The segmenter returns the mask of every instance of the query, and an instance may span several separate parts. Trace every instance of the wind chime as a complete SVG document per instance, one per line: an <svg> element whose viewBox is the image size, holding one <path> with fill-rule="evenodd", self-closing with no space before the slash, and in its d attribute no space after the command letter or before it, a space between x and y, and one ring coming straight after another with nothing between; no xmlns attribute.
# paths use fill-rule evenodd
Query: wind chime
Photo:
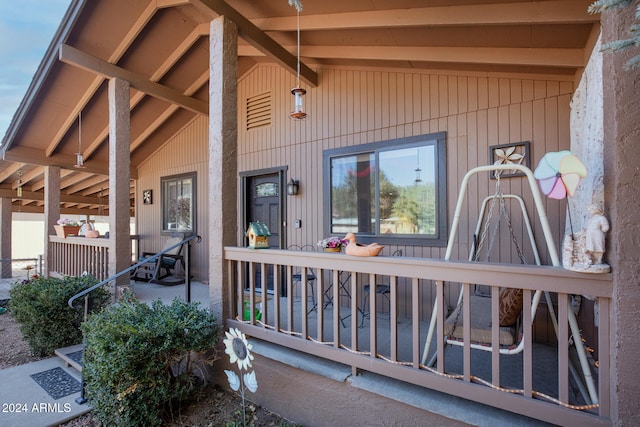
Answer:
<svg viewBox="0 0 640 427"><path fill-rule="evenodd" d="M23 194L23 184L21 180L21 176L23 175L22 169L17 172L18 177L17 184L16 192L18 198L21 198Z"/></svg>
<svg viewBox="0 0 640 427"><path fill-rule="evenodd" d="M306 93L306 90L300 86L300 27L299 14L302 9L302 3L298 0L289 0L289 5L294 6L297 12L297 83L296 87L292 88L291 92L294 97L294 110L290 114L290 118L296 120L302 120L306 118L308 113L304 112L303 103L303 97Z"/></svg>
<svg viewBox="0 0 640 427"><path fill-rule="evenodd" d="M79 146L78 151L76 154L76 164L73 166L76 168L81 169L85 168L83 160L82 150L81 146L82 142L82 114L83 113L79 112L78 119L78 138Z"/></svg>

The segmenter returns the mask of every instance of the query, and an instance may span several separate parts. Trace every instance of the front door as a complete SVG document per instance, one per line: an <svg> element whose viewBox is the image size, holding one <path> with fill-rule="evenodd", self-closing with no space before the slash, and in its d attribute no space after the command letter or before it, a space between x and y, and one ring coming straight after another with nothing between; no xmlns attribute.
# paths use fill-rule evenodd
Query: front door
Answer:
<svg viewBox="0 0 640 427"><path fill-rule="evenodd" d="M250 222L260 221L268 226L270 233L268 240L270 249L279 249L283 247L281 238L283 235L282 205L284 201L282 192L284 180L284 170L279 170L274 172L251 176L246 176L245 187L245 219L244 230L246 230ZM267 269L267 284L269 293L273 291L273 267ZM256 286L258 287L260 283L260 271L256 271ZM244 244L248 245L248 241Z"/></svg>

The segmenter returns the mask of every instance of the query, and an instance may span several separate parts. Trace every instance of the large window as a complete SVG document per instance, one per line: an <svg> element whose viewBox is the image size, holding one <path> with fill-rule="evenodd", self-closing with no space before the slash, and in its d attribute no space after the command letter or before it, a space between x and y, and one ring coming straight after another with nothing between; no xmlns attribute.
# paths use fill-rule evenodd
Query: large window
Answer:
<svg viewBox="0 0 640 427"><path fill-rule="evenodd" d="M325 227L330 234L343 235L348 232L356 233L365 240L369 236L380 242L403 244L442 245L446 244L446 177L445 132L413 137L325 151L324 156L325 186Z"/></svg>
<svg viewBox="0 0 640 427"><path fill-rule="evenodd" d="M172 232L195 233L195 219L196 205L195 201L196 187L196 173L190 173L188 174L170 176L161 178L162 204L162 232L166 234Z"/></svg>

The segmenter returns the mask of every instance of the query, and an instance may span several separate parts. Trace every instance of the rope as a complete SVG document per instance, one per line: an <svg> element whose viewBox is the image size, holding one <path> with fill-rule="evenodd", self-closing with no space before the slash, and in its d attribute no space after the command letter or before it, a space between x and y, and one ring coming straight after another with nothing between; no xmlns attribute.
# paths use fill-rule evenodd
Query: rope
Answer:
<svg viewBox="0 0 640 427"><path fill-rule="evenodd" d="M538 391L532 390L532 396L546 400L565 408L582 411L599 408L599 404L583 405L574 405L566 403ZM524 396L524 389L513 389L497 386L479 377L471 375L470 381L487 386L495 390L511 394L519 394ZM463 380L464 376L460 374L451 374L440 372L435 369L423 364L418 364L419 368L442 377L452 379ZM375 357L391 364L405 366L413 366L413 362L403 362L390 359L381 354L376 353ZM370 351L360 351L352 349L340 343L339 348L354 354L368 356L372 355ZM306 339L318 344L335 346L335 341L320 341L308 335ZM278 329L277 332L289 334L290 335L302 337L302 333L288 330ZM265 328L276 331L276 328L261 321L256 321L256 323ZM235 320L245 324L251 324L251 322L242 320L237 316Z"/></svg>

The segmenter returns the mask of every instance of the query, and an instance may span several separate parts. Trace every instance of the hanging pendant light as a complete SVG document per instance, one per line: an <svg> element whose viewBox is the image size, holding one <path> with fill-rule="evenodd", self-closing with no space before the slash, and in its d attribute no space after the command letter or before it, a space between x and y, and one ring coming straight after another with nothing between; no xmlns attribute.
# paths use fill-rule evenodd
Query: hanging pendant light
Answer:
<svg viewBox="0 0 640 427"><path fill-rule="evenodd" d="M301 120L306 118L308 113L304 112L303 103L303 97L307 91L300 86L300 29L299 14L302 9L302 4L298 1L290 1L289 4L295 6L297 13L297 83L296 87L292 88L291 92L294 97L294 110L290 114L290 119Z"/></svg>
<svg viewBox="0 0 640 427"><path fill-rule="evenodd" d="M83 158L81 145L82 143L82 123L81 112L79 112L78 121L78 136L79 148L77 153L76 154L76 163L73 167L80 169L85 168Z"/></svg>

